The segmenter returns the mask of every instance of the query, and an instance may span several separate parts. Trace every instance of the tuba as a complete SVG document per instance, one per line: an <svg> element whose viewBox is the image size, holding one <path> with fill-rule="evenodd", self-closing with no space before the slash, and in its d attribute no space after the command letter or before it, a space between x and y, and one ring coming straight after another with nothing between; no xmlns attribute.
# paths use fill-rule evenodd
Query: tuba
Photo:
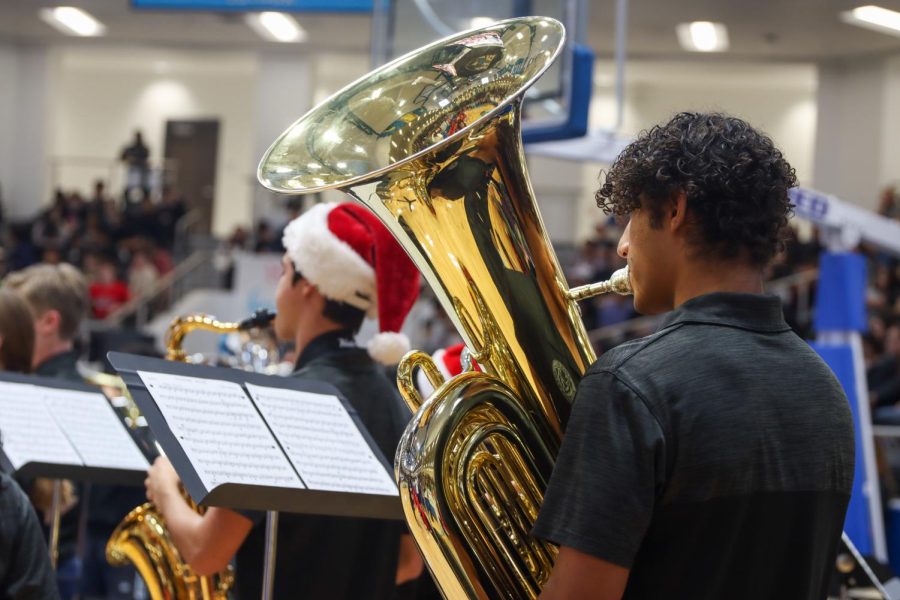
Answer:
<svg viewBox="0 0 900 600"><path fill-rule="evenodd" d="M137 569L147 587L151 600L227 600L229 591L234 584L234 575L231 567L212 576L200 576L183 560L171 539L162 516L151 503L146 503L132 510L115 529L106 546L106 559L112 566L123 566L130 563ZM182 348L185 337L192 331L200 330L221 333L244 331L267 326L276 315L262 309L240 323L226 323L204 314L190 315L176 318L169 326L166 336L167 360L184 361L189 360ZM189 504L200 513L203 509L187 497Z"/></svg>
<svg viewBox="0 0 900 600"><path fill-rule="evenodd" d="M395 457L395 471L407 522L437 584L446 598L535 598L547 579L558 551L553 545L530 536L558 450L579 379L595 358L575 301L601 292L631 293L627 268L607 282L569 290L549 242L526 173L520 130L522 102L525 90L550 66L564 45L563 25L547 17L510 19L446 38L398 59L343 89L292 125L268 150L257 171L260 182L273 191L295 194L340 188L373 211L404 247L433 290L484 372L466 372L444 383L425 353L409 353L399 367L398 386L415 414L404 433ZM419 397L411 373L420 365L438 389L426 401Z"/></svg>

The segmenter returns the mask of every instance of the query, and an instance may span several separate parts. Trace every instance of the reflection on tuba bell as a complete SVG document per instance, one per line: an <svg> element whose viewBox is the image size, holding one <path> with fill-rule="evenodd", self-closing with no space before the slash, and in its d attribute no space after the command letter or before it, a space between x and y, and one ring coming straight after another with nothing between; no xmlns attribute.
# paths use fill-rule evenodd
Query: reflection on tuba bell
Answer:
<svg viewBox="0 0 900 600"><path fill-rule="evenodd" d="M427 280L484 372L467 372L443 384L423 353L411 353L401 365L397 383L415 413L396 453L395 468L407 521L433 576L446 598L535 598L550 574L557 548L530 536L558 450L577 384L595 357L583 326L576 300L607 291L631 293L627 268L603 284L569 290L548 239L527 177L520 132L522 99L526 89L550 66L564 44L564 27L552 18L533 17L509 20L442 40L405 56L358 80L300 119L273 144L259 166L259 181L274 191L296 194L340 187L372 210L406 249ZM438 388L424 403L413 386L412 368L421 364Z"/></svg>
<svg viewBox="0 0 900 600"><path fill-rule="evenodd" d="M181 557L170 537L163 518L151 503L146 503L132 510L116 528L107 544L106 555L108 562L117 567L131 562L138 571L146 584L152 600L226 600L235 580L231 567L212 576L198 576ZM188 361L182 346L187 333L197 330L226 333L266 327L275 316L272 312L264 310L255 312L250 318L238 323L223 323L208 315L192 315L176 318L169 326L166 336L167 360ZM198 512L204 510L187 497L189 504Z"/></svg>

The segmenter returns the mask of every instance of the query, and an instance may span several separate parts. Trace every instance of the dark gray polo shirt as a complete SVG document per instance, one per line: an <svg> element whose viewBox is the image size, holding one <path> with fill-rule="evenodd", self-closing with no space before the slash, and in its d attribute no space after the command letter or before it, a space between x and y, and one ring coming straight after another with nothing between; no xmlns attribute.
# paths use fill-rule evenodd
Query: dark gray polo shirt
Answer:
<svg viewBox="0 0 900 600"><path fill-rule="evenodd" d="M59 598L58 592L39 521L27 497L15 482L5 474L0 473L0 598L14 600L54 600Z"/></svg>
<svg viewBox="0 0 900 600"><path fill-rule="evenodd" d="M852 485L854 458L854 434L848 401L835 377L814 351L787 327L777 297L717 292L692 299L668 315L658 333L617 347L600 357L581 381L556 466L534 531L535 535L631 569L625 598L757 599L789 598L793 600L824 598Z"/></svg>

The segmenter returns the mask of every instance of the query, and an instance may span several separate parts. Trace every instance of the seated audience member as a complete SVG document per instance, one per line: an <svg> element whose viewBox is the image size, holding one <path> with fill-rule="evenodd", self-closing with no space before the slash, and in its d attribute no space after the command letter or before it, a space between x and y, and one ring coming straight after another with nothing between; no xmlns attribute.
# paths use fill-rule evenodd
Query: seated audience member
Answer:
<svg viewBox="0 0 900 600"><path fill-rule="evenodd" d="M884 340L884 354L872 364L868 370L867 377L871 402L875 405L874 420L880 423L896 425L900 425L900 323L891 324L886 330Z"/></svg>
<svg viewBox="0 0 900 600"><path fill-rule="evenodd" d="M76 368L77 353L73 342L86 312L87 300L86 282L78 270L69 264L54 265L36 265L8 275L3 287L14 291L28 306L34 330L34 349L31 364L34 374L79 382L83 381ZM68 497L60 526L57 577L61 598L71 598L76 595L80 580L81 562L76 553L76 545L80 508L76 493L71 493L71 487L65 486L64 494ZM37 509L49 507L49 485L38 480L27 488Z"/></svg>
<svg viewBox="0 0 900 600"><path fill-rule="evenodd" d="M159 277L159 272L151 260L147 252L143 250L137 250L133 255L128 271L128 284L129 292L136 297L140 297L152 291Z"/></svg>
<svg viewBox="0 0 900 600"><path fill-rule="evenodd" d="M103 257L100 262L97 269L97 278L89 285L89 293L91 304L91 315L97 319L104 319L127 302L130 294L127 284L119 279L114 261L107 257Z"/></svg>
<svg viewBox="0 0 900 600"><path fill-rule="evenodd" d="M0 370L24 373L31 372L35 336L33 321L28 305L16 294L10 290L0 289Z"/></svg>
<svg viewBox="0 0 900 600"><path fill-rule="evenodd" d="M83 381L76 368L77 353L74 346L74 341L87 309L87 287L85 279L76 268L68 264L53 265L36 265L9 275L5 281L5 286L20 295L29 306L35 328L35 348L32 363L36 375L55 377L79 382Z"/></svg>
<svg viewBox="0 0 900 600"><path fill-rule="evenodd" d="M58 599L59 595L55 585L47 548L38 519L25 494L15 481L4 473L0 473L0 597L21 600L51 600Z"/></svg>

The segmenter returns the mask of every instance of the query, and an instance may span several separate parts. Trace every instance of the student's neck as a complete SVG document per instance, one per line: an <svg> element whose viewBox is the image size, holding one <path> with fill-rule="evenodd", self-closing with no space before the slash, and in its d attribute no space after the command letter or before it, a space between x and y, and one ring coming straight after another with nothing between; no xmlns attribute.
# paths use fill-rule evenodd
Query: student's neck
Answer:
<svg viewBox="0 0 900 600"><path fill-rule="evenodd" d="M42 343L37 341L33 358L33 367L37 367L49 359L63 353L73 350L75 343L71 340L63 340L56 338L45 340Z"/></svg>
<svg viewBox="0 0 900 600"><path fill-rule="evenodd" d="M319 322L306 324L298 329L295 338L295 353L298 358L311 341L320 336L329 332L344 329L339 325L327 320L320 320Z"/></svg>
<svg viewBox="0 0 900 600"><path fill-rule="evenodd" d="M762 294L764 290L761 269L748 263L733 261L724 262L710 261L697 261L685 265L677 279L674 294L674 306L676 307L693 298L706 294L718 292L724 292Z"/></svg>

